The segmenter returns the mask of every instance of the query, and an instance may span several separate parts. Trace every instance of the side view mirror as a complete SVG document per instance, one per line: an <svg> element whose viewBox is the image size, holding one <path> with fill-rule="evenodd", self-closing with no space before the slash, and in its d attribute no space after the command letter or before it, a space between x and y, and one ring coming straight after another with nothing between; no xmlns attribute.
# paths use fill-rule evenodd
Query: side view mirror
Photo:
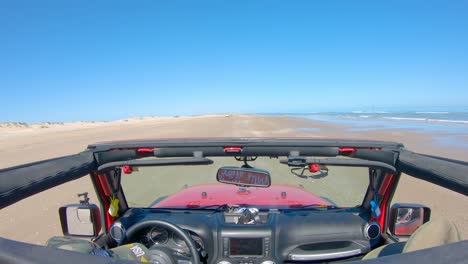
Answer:
<svg viewBox="0 0 468 264"><path fill-rule="evenodd" d="M431 209L423 205L415 204L408 204L398 203L393 205L392 206L390 212L390 226L389 224L390 233L395 236L403 236L401 237L410 236L418 228L425 223L430 220Z"/></svg>
<svg viewBox="0 0 468 264"><path fill-rule="evenodd" d="M98 206L94 204L89 204L89 198L87 197L87 193L77 195L79 196L84 196L84 200L80 201L80 204L73 204L64 206L59 208L59 213L63 234L67 236L75 236L90 237L94 237L98 235L101 229L100 211Z"/></svg>

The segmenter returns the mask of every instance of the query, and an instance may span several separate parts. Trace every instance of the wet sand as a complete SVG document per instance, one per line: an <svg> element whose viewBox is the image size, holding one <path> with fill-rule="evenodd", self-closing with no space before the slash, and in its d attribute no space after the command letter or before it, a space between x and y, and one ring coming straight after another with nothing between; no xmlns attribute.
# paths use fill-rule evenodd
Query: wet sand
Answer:
<svg viewBox="0 0 468 264"><path fill-rule="evenodd" d="M205 137L300 137L362 139L397 141L403 143L408 149L417 152L468 161L468 150L462 147L442 145L432 138L438 135L407 130L350 131L350 126L283 116L229 115L208 115L206 116L180 117L157 117L135 118L110 122L82 122L59 124L44 123L31 126L22 124L0 125L0 168L76 153L85 149L88 144L101 141L150 138ZM60 206L78 201L76 193L89 191L91 199L95 200L89 177L84 177L25 199L0 211L0 236L30 243L43 244L50 236L62 234L57 211ZM464 238L468 240L468 197L453 192L431 184L403 175L396 193L393 202L407 202L424 204L432 208L433 217L444 216L454 221L459 228ZM468 140L465 134L462 139Z"/></svg>

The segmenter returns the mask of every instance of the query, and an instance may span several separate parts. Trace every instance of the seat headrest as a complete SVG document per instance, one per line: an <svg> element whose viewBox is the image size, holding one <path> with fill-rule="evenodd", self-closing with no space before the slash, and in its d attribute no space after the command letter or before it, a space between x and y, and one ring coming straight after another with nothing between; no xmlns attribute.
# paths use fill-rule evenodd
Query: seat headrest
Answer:
<svg viewBox="0 0 468 264"><path fill-rule="evenodd" d="M408 252L413 251L439 246L450 243L461 241L461 236L456 226L451 222L444 218L437 218L432 220L431 220L420 227L413 233L406 243L403 252Z"/></svg>

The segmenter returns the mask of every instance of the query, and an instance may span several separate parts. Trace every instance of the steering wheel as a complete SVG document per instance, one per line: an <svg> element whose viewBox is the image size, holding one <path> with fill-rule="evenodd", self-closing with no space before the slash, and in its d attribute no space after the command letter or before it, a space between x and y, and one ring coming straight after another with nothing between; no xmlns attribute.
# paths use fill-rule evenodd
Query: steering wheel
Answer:
<svg viewBox="0 0 468 264"><path fill-rule="evenodd" d="M140 231L147 228L157 225L167 229L171 231L180 237L185 242L189 249L191 254L191 260L192 264L200 264L200 260L198 251L197 251L195 243L192 239L189 234L175 224L166 221L160 220L147 220L134 224L127 230L127 234L124 242L128 243L127 238L131 238ZM166 247L161 247L158 251L158 255L162 255L163 259L167 261L173 262L173 256L170 255L169 251Z"/></svg>

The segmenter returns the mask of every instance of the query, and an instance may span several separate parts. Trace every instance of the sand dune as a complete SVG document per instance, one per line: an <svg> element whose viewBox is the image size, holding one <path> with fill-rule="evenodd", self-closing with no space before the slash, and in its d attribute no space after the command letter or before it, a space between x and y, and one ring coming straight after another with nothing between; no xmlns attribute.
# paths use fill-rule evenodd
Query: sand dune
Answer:
<svg viewBox="0 0 468 264"><path fill-rule="evenodd" d="M230 114L224 115L166 117L137 117L108 122L43 123L30 125L22 123L0 123L0 168L71 154L84 150L88 144L102 141L145 138L206 137L304 137L327 138L349 138L400 141L410 149L418 152L444 156L468 161L468 155L466 149L454 147L446 147L438 145L431 138L435 135L406 130L365 131L353 132L346 129L350 126L339 125L283 116L263 116ZM0 229L0 236L32 243L43 244L51 235L59 235L61 231L57 211L60 205L77 202L76 193L86 191L93 193L89 178L85 177L28 198L0 211L1 222ZM421 203L432 207L434 216L444 215L455 221L464 237L468 239L468 198L428 183L423 182L407 176L403 176L393 201ZM95 196L91 195L91 199L95 201Z"/></svg>

